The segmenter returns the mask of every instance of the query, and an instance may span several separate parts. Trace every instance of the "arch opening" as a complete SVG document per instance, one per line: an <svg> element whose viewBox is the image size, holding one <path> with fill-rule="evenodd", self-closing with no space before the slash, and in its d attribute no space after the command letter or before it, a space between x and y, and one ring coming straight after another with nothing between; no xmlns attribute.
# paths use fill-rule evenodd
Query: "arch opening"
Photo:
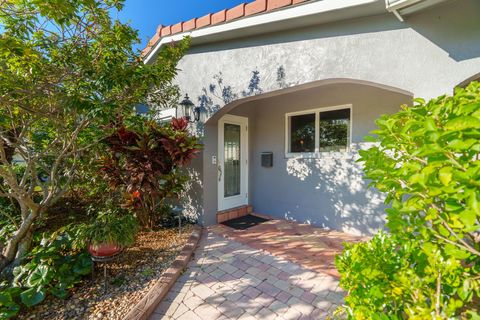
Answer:
<svg viewBox="0 0 480 320"><path fill-rule="evenodd" d="M206 120L205 125L214 125L223 116L233 110L249 104L253 102L260 102L272 98L285 96L292 94L311 90L320 89L323 87L337 85L337 86L348 85L355 85L374 88L385 91L406 96L413 98L413 93L403 89L373 82L364 80L345 78L332 78L330 79L325 79L311 82L286 88L238 99L227 104L226 104L210 117Z"/></svg>
<svg viewBox="0 0 480 320"><path fill-rule="evenodd" d="M403 104L412 105L413 93L401 89L361 80L345 79L328 79L239 99L227 104L207 121L205 135L204 164L205 190L205 207L212 211L206 220L215 223L218 219L218 193L209 190L219 190L219 172L225 173L224 168L218 169L223 163L216 162L224 152L229 151L221 147L225 144L219 138L224 122L231 117L243 117L248 119L248 160L237 162L248 165L248 201L255 212L277 217L358 234L371 234L384 226L383 201L382 195L368 187L368 183L363 180L361 165L355 161L359 150L367 147L362 138L375 128L375 120L383 114L397 112ZM344 109L350 109L349 118L347 148L326 151L316 147L314 154L307 155L298 153L292 157L289 148L289 135L296 133L291 127L291 116L299 114L311 114L316 124L311 127L312 140L318 141L321 117L328 116L335 117L343 114ZM271 165L267 166L262 165L262 157L265 153L271 156ZM301 124L304 119L300 117L296 120Z"/></svg>
<svg viewBox="0 0 480 320"><path fill-rule="evenodd" d="M461 82L457 85L455 86L458 87L464 88L467 87L471 82L476 81L480 81L480 72L472 76Z"/></svg>

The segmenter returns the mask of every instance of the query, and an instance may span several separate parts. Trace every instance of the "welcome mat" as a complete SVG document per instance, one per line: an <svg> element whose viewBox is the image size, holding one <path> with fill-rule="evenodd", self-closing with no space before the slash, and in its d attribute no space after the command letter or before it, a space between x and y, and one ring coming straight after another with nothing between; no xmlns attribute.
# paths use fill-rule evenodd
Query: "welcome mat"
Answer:
<svg viewBox="0 0 480 320"><path fill-rule="evenodd" d="M268 219L263 218L249 214L248 215L237 218L223 222L222 224L237 230L245 230L252 227L270 220Z"/></svg>

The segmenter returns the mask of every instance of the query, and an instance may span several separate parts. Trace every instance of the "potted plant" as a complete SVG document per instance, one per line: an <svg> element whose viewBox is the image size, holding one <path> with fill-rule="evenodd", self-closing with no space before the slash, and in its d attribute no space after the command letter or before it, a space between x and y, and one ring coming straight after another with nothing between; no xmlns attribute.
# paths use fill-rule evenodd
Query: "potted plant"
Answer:
<svg viewBox="0 0 480 320"><path fill-rule="evenodd" d="M106 257L114 255L118 253L124 248L133 244L138 227L136 219L132 214L124 212L120 209L112 207L107 207L98 213L98 215L92 223L83 226L82 237L88 246L88 249L91 255L95 257Z"/></svg>

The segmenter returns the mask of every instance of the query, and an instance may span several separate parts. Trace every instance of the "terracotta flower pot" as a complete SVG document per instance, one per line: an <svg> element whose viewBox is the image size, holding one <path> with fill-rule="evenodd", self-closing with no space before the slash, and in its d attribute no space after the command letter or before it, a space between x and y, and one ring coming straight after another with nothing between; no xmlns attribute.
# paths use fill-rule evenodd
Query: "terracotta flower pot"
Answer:
<svg viewBox="0 0 480 320"><path fill-rule="evenodd" d="M107 257L112 256L120 252L122 248L119 246L115 244L111 244L103 243L105 244L100 244L96 246L95 246L91 244L88 246L88 250L92 256L97 257Z"/></svg>

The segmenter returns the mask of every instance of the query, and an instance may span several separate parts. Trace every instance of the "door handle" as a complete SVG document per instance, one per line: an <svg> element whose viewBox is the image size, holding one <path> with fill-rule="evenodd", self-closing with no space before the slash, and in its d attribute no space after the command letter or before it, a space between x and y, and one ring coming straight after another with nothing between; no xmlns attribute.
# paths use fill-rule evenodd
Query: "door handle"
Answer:
<svg viewBox="0 0 480 320"><path fill-rule="evenodd" d="M218 176L219 176L218 180L220 183L222 176L222 169L220 165L217 166L218 172Z"/></svg>

